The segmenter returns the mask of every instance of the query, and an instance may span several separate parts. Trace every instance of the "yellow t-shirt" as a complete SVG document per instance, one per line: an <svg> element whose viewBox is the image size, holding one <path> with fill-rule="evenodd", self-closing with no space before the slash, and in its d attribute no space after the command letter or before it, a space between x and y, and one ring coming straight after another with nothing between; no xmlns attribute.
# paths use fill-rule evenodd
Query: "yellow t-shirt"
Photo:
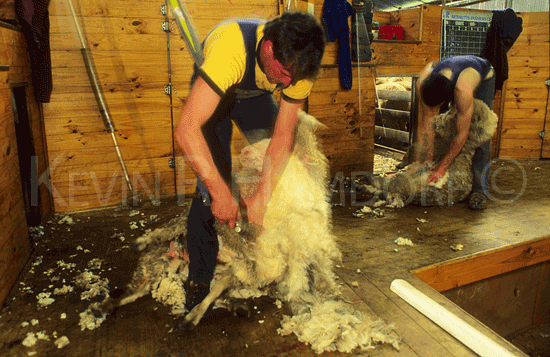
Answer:
<svg viewBox="0 0 550 357"><path fill-rule="evenodd" d="M246 63L246 51L243 36L237 21L227 21L219 25L211 31L204 42L203 49L205 60L200 69L209 77L204 79L210 84L218 87L213 89L220 93L224 93L233 85L241 82L245 75ZM292 99L299 100L307 98L311 91L314 82L310 80L300 80L282 91L284 95ZM255 77L257 88L272 92L276 89L276 85L269 82L266 76L261 70L256 57L255 72ZM260 24L257 29L257 40L256 49L263 36L263 31L264 25Z"/></svg>

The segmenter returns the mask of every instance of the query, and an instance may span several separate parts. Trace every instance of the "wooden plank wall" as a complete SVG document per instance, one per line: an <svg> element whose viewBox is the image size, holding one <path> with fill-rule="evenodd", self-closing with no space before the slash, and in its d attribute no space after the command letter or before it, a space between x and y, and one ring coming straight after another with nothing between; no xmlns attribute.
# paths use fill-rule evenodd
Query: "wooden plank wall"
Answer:
<svg viewBox="0 0 550 357"><path fill-rule="evenodd" d="M550 240L548 236L531 240L481 252L471 256L463 257L417 269L411 272L416 276L478 319L499 334L507 338L516 333L533 328L550 319L550 302L547 297L550 284Z"/></svg>
<svg viewBox="0 0 550 357"><path fill-rule="evenodd" d="M20 173L16 134L10 83L17 82L30 82L30 66L27 59L26 46L22 33L9 28L0 26L0 65L9 66L9 71L0 71L0 195L0 248L0 307L30 255L31 248L28 234ZM31 123L31 130L37 155L42 166L39 172L43 171L44 159L40 160L44 155L41 125L37 111L38 107L33 98L31 87L27 89ZM51 210L47 194L41 196L43 213L44 216Z"/></svg>
<svg viewBox="0 0 550 357"><path fill-rule="evenodd" d="M168 167L168 160L172 153L170 98L164 92L164 85L168 84L167 34L162 31L161 1L128 1L114 2L99 0L73 1L80 24L91 53L108 109L117 131L115 136L127 168L132 186L148 200L174 194L173 170ZM81 52L81 44L67 0L51 1L50 8L53 87L51 103L44 105L50 161L59 163L51 175L53 187L56 193L55 210L60 212L116 205L122 202L132 204L131 198L111 136L106 130L94 97Z"/></svg>
<svg viewBox="0 0 550 357"><path fill-rule="evenodd" d="M15 8L14 4L15 0L4 0L0 2L0 20L8 22L13 24L13 23L16 19Z"/></svg>
<svg viewBox="0 0 550 357"><path fill-rule="evenodd" d="M416 75L431 61L439 59L441 8L436 6L425 6L412 9L389 12L374 12L374 20L380 22L381 25L398 25L403 27L404 33L404 41L375 40L372 45L374 52L374 60L376 64L376 75Z"/></svg>
<svg viewBox="0 0 550 357"><path fill-rule="evenodd" d="M534 328L548 321L550 317L547 310L541 308L548 301L547 296L540 296L548 288L550 262L549 261L504 274L441 293L500 335L508 339L514 335Z"/></svg>
<svg viewBox="0 0 550 357"><path fill-rule="evenodd" d="M346 90L340 84L338 64L338 42L327 43L322 63L322 71L320 77L315 84L309 100L309 112L328 127L320 132L323 148L329 160L330 171L333 178L340 174L346 177L350 176L353 172L372 172L374 159L374 126L375 104L374 71L372 62L363 63L358 67L356 62L352 62L352 89ZM321 23L324 0L308 0L314 3L314 14ZM351 29L351 16L349 22Z"/></svg>
<svg viewBox="0 0 550 357"><path fill-rule="evenodd" d="M549 115L547 111L548 91L545 81L550 78L550 26L549 21L550 17L548 12L517 13L523 20L523 31L508 53L509 75L504 92L504 105L501 117L501 133L499 157L526 158L540 158L543 142L538 133L545 130L545 121L547 132L549 125ZM550 157L550 149L547 149L546 157Z"/></svg>
<svg viewBox="0 0 550 357"><path fill-rule="evenodd" d="M173 89L173 113L170 109L170 97L163 93L164 85L168 83L168 39L160 24L165 18L160 12L161 2L150 0L129 0L114 3L106 0L80 0L75 2L112 118L118 131L116 135L134 187L147 199L170 196L177 194L187 194L194 190L195 177L179 157L176 173L168 165L168 159L173 156L172 133L189 92L189 81L192 71L192 61L173 23L169 42ZM50 4L51 33L54 88L51 103L45 106L46 127L50 161L60 160L52 177L56 211L70 211L115 205L125 202L131 203L112 141L104 127L87 77L73 20L69 15L67 0L57 0ZM374 80L377 75L417 75L426 64L439 58L441 7L425 5L419 8L387 13L375 13L375 19L383 24L401 24L404 28L406 41L376 41L371 45L375 51L373 60L362 67L353 66L354 81L352 90L343 90L338 82L337 43L328 43L320 77L309 100L309 112L329 127L319 133L330 161L332 175L341 172L348 176L353 171L372 171L374 140ZM229 17L255 16L269 19L278 13L282 0L232 1L217 0L209 1L194 0L186 2L202 38L220 21ZM520 132L514 118L521 114L517 111L504 114L501 155L519 157L527 152L508 149L527 136L531 137L539 123L528 122ZM541 16L531 15L524 18L524 33L535 32L542 22ZM314 6L315 17L321 19L324 0L309 0ZM525 37L519 39L514 51L532 43ZM514 89L507 89L505 108L514 110L508 100ZM531 33L531 41L542 41L544 33ZM523 97L537 91L519 88ZM533 99L526 98L527 102L541 104ZM543 69L535 75L543 77ZM518 56L512 50L510 56Z"/></svg>
<svg viewBox="0 0 550 357"><path fill-rule="evenodd" d="M160 12L162 2L154 1L131 0L115 3L104 0L80 0L74 2L88 42L111 116L118 130L116 136L131 178L143 179L143 184L133 187L143 193L142 197L149 199L157 184L160 197L174 195L176 185L178 194L188 194L194 190L195 177L179 157L176 173L168 167L168 159L173 155L172 138L172 127L176 125L182 108L189 93L189 79L192 73L192 61L173 23L170 38L170 59L173 89L173 123L170 110L170 97L163 94L163 86L168 83L168 66L167 35L161 29L161 23L164 19ZM66 0L51 2L50 9L52 55L54 86L51 103L45 105L46 129L51 163L57 159L59 163L52 175L53 190L56 195L55 210L59 212L94 208L132 202L123 182L119 162L99 114L80 53L80 45ZM328 126L321 134L333 172L345 171L346 176L353 170L372 170L373 155L374 91L372 69L363 67L359 70L363 79L348 91L341 90L336 63L337 43L328 45L322 74L310 98L309 107L311 113ZM260 17L268 19L277 15L280 3L276 0L263 0L201 1L186 1L201 37L205 37L213 26L228 17ZM313 1L316 18L321 19L323 0ZM361 86L361 115L359 115L359 86ZM354 67L354 78L358 75L358 69Z"/></svg>

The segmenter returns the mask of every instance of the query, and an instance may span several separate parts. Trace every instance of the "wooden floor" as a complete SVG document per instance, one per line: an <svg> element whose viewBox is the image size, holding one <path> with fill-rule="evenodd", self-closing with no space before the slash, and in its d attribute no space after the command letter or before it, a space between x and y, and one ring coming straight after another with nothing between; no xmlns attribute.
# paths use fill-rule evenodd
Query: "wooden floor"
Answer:
<svg viewBox="0 0 550 357"><path fill-rule="evenodd" d="M250 319L239 319L222 310L217 310L192 331L182 332L167 308L147 297L123 307L95 330L81 330L78 324L79 314L91 303L75 292L54 297L57 301L44 308L38 306L36 297L40 292L63 286L61 278L68 282L94 258L103 258L101 275L110 279L109 288L125 285L136 262L136 254L128 244L146 230L162 225L182 210L173 201L157 207L150 205L138 207L140 215L129 217L132 208L71 215L76 224L57 223L63 216L46 225L44 235L34 238L35 252L0 312L0 356L56 356L123 356L127 357L202 356L313 356L318 355L294 336L279 336L277 332L284 309L280 309L268 298L255 300L256 312ZM470 350L414 309L389 289L393 279L404 279L503 344L507 342L471 318L412 274L411 270L437 263L544 237L550 237L550 161L529 160L517 162L499 161L493 167L496 178L488 208L481 212L470 211L463 202L450 207L429 207L409 206L399 209L384 209L384 216L357 218L352 214L362 207L361 202L351 207L348 193L343 203L335 193L333 213L334 231L343 253L343 260L336 271L341 280L345 298L373 318L379 317L393 325L403 341L400 352L385 344L369 351L355 351L349 355L374 356L476 356ZM24 347L22 342L29 332L44 332L50 340L38 340L33 347ZM56 349L54 336L67 336L71 343L62 349ZM393 241L399 237L411 239L415 246L397 246ZM63 270L57 261L77 263L76 268ZM456 252L449 247L461 243L464 249ZM130 229L130 222L138 222L138 229ZM321 356L339 356L344 354L333 352ZM37 319L39 324L22 325ZM42 263L33 265L41 255ZM116 233L124 234L124 242ZM517 200L509 201L516 194Z"/></svg>

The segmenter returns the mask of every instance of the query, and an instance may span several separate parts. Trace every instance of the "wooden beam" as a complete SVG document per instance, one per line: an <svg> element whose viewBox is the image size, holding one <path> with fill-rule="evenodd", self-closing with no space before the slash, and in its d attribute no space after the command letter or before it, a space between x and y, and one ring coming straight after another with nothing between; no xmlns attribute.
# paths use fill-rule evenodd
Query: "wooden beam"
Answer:
<svg viewBox="0 0 550 357"><path fill-rule="evenodd" d="M550 78L546 81L548 89L547 92L546 115L545 119L544 128L542 132L543 137L542 138L543 141L541 149L541 158L550 158Z"/></svg>
<svg viewBox="0 0 550 357"><path fill-rule="evenodd" d="M492 158L499 157L500 148L502 133L502 125L505 102L506 102L506 89L507 81L505 81L502 90L497 90L495 94L494 108L493 111L498 115L498 120L497 129L493 137L492 142Z"/></svg>
<svg viewBox="0 0 550 357"><path fill-rule="evenodd" d="M530 241L482 252L469 256L445 262L432 265L411 271L413 274L428 284L437 291L441 292L506 273L550 260L550 236L546 236L541 238Z"/></svg>

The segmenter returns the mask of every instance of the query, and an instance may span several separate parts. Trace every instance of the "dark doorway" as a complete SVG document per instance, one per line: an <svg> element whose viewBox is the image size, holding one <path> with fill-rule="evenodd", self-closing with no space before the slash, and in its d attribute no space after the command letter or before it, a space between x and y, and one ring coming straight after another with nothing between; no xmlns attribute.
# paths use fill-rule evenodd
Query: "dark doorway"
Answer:
<svg viewBox="0 0 550 357"><path fill-rule="evenodd" d="M31 179L32 165L36 165L34 141L32 136L30 116L28 111L26 90L28 89L25 84L20 86L13 86L11 90L15 124L19 163L22 186L26 215L27 225L30 227L38 226L41 222L40 195L38 195L38 200L31 201L32 180Z"/></svg>

